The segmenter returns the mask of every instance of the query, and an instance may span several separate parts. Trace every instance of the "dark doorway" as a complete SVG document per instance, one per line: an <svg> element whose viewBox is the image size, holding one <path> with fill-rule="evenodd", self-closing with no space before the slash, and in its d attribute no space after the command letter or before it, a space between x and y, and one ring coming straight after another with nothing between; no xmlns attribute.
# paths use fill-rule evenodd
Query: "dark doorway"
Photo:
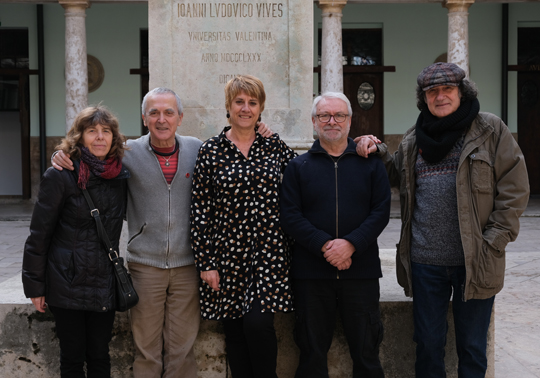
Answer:
<svg viewBox="0 0 540 378"><path fill-rule="evenodd" d="M343 75L344 93L350 101L353 112L349 136L354 137L366 134L372 134L384 141L383 102L383 71L394 71L394 67L383 67L382 44L382 29L342 29L343 53ZM319 67L321 54L322 30L319 28Z"/></svg>
<svg viewBox="0 0 540 378"><path fill-rule="evenodd" d="M140 76L141 94L141 104L144 97L149 91L149 56L148 33L148 29L140 29L140 66L143 71ZM148 133L148 128L144 124L141 117L141 135L144 135Z"/></svg>
<svg viewBox="0 0 540 378"><path fill-rule="evenodd" d="M540 143L540 28L518 28L518 65L523 69L518 72L518 140L526 161L529 177L531 194L540 194L540 148L537 147Z"/></svg>
<svg viewBox="0 0 540 378"><path fill-rule="evenodd" d="M30 199L30 126L29 91L28 28L0 28L0 178L0 197Z"/></svg>
<svg viewBox="0 0 540 378"><path fill-rule="evenodd" d="M149 58L148 35L148 29L141 29L139 34L140 40L140 68L136 68L130 69L130 74L140 76L140 88L141 98L140 105L144 97L149 91ZM144 135L148 133L148 129L144 125L144 123L141 116L141 135Z"/></svg>

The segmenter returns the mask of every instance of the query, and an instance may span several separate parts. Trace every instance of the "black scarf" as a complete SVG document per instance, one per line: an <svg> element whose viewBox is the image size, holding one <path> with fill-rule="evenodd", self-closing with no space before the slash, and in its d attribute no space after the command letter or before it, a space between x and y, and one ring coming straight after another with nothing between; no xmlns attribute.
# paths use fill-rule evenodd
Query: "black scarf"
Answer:
<svg viewBox="0 0 540 378"><path fill-rule="evenodd" d="M442 118L435 117L427 108L421 111L416 124L416 139L419 152L428 163L435 164L444 158L451 149L457 140L471 124L476 117L480 109L478 100L476 99L461 102L460 106L454 113Z"/></svg>

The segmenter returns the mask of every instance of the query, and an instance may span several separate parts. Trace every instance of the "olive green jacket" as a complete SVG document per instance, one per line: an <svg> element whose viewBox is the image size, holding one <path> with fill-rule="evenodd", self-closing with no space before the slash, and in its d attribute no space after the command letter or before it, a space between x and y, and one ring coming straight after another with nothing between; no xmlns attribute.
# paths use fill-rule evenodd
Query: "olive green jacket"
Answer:
<svg viewBox="0 0 540 378"><path fill-rule="evenodd" d="M515 240L519 231L519 218L527 206L529 195L529 184L527 170L522 152L504 122L493 114L480 112L473 122L465 138L456 175L456 184L459 224L465 258L466 280L463 293L465 300L490 298L501 290L504 284L505 264L505 248L508 243ZM412 232L411 225L412 215L415 204L415 168L417 153L415 126L406 132L398 149L393 155L388 153L386 145L379 145L379 154L385 164L391 185L400 189L401 214L402 224L400 241L397 245L396 265L398 283L404 288L406 296L412 296L410 251Z"/></svg>

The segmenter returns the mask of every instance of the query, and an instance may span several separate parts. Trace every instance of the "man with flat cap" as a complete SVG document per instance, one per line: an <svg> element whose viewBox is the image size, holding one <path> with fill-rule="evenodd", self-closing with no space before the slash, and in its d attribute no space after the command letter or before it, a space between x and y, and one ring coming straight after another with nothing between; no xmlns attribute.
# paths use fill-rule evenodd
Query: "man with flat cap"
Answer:
<svg viewBox="0 0 540 378"><path fill-rule="evenodd" d="M468 80L464 71L453 63L435 63L424 69L417 78L417 106L421 112L415 125L406 132L397 150L393 155L373 137L361 137L358 146L358 153L364 156L377 150L385 163L391 184L400 188L402 229L397 252L397 277L407 296L413 296L414 322L414 339L417 344L415 369L417 378L445 378L444 349L446 341L448 304L451 297L459 364L457 373L460 378L484 378L487 367L486 347L488 330L495 296L503 287L505 268L505 249L508 243L516 239L519 229L519 217L527 206L529 191L528 177L523 154L503 121L493 114L481 112L475 84Z"/></svg>

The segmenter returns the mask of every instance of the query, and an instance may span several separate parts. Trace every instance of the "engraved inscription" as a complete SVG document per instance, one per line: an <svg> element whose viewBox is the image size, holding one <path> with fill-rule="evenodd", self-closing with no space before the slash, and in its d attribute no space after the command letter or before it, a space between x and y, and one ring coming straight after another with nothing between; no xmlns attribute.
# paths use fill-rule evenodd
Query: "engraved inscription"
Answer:
<svg viewBox="0 0 540 378"><path fill-rule="evenodd" d="M191 42L206 42L227 41L231 41L231 32L225 32L217 31L215 32L188 32L188 37ZM248 31L237 31L232 35L236 41L273 41L272 32L260 31L246 32Z"/></svg>
<svg viewBox="0 0 540 378"><path fill-rule="evenodd" d="M284 14L284 7L283 3L259 3L255 4L251 3L210 3L177 3L177 9L178 17L185 18L190 18L219 17L223 18L242 17L240 18L255 17L262 18L266 17L281 18Z"/></svg>
<svg viewBox="0 0 540 378"><path fill-rule="evenodd" d="M219 75L219 83L221 84L225 84L230 80L236 76L238 75L236 74L222 74L224 75Z"/></svg>
<svg viewBox="0 0 540 378"><path fill-rule="evenodd" d="M272 98L273 107L287 107L289 102L288 82L289 62L289 0L276 1L250 0L173 0L172 9L175 21L173 25L173 42L176 46L173 59L183 62L190 67L191 75L183 80L182 85L189 88L200 85L196 78L204 77L207 84L213 82L219 89L237 74L251 74L257 76L277 95ZM195 103L203 103L208 107L219 108L223 106L222 90L207 91L203 97L194 98ZM190 99L189 93L186 98Z"/></svg>
<svg viewBox="0 0 540 378"><path fill-rule="evenodd" d="M225 32L218 31L214 32L188 32L189 40L193 42L206 42L225 41L229 41L231 38L231 32Z"/></svg>
<svg viewBox="0 0 540 378"><path fill-rule="evenodd" d="M259 53L221 53L221 62L261 62L261 54Z"/></svg>

